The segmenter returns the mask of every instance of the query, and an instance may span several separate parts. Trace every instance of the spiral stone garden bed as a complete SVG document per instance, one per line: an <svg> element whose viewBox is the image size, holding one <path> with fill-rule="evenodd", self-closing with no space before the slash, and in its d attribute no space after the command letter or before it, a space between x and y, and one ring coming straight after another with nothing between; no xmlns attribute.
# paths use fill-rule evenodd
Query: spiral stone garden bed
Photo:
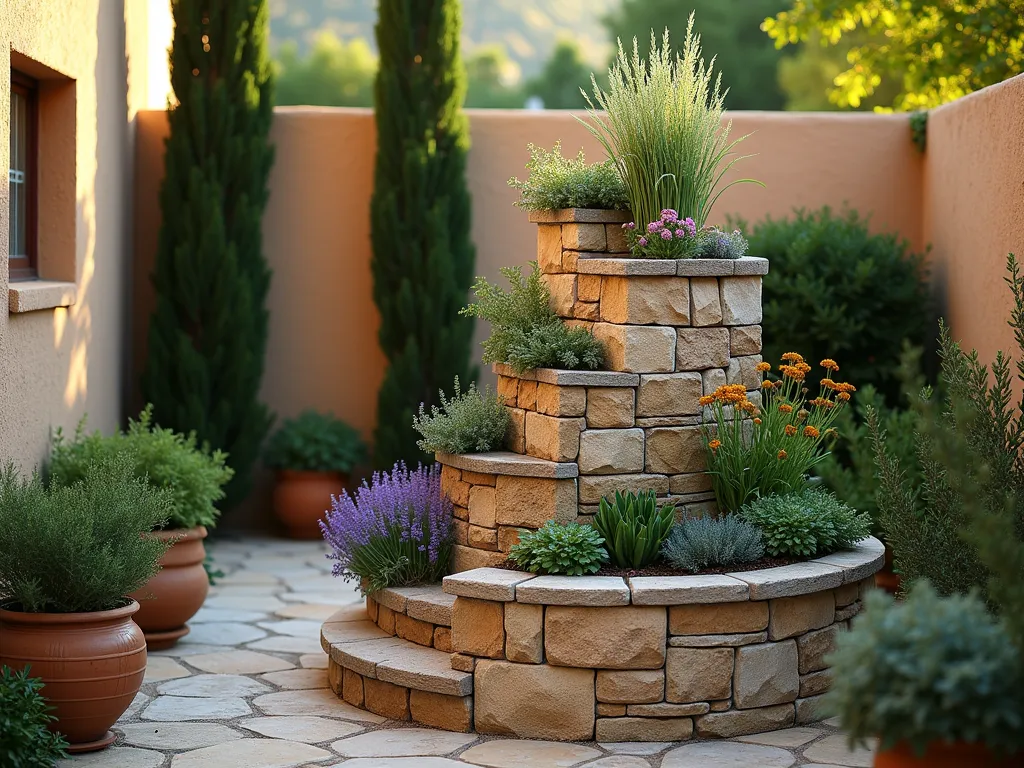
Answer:
<svg viewBox="0 0 1024 768"><path fill-rule="evenodd" d="M784 728L821 719L815 708L831 679L824 660L838 634L861 609L862 597L885 560L882 544L871 537L852 550L789 566L723 575L624 578L541 576L495 568L479 568L446 577L442 590L434 587L383 590L367 598L367 620L323 625L331 688L348 703L393 719L413 721L445 729L558 740L641 741L678 741L696 737L729 737Z"/></svg>

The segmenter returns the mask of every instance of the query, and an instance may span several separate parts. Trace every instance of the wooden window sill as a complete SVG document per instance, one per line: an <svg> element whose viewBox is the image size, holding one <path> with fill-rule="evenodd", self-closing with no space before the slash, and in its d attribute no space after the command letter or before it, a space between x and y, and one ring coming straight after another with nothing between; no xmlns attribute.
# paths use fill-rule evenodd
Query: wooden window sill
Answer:
<svg viewBox="0 0 1024 768"><path fill-rule="evenodd" d="M77 287L75 283L43 280L28 280L9 283L9 313L23 313L71 306L76 303L77 295Z"/></svg>

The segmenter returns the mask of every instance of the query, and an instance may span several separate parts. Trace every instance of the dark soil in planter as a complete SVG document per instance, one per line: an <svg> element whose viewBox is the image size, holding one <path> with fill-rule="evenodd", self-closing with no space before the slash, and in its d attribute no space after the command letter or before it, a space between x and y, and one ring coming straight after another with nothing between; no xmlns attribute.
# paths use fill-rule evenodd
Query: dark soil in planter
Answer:
<svg viewBox="0 0 1024 768"><path fill-rule="evenodd" d="M605 565L594 575L601 576L635 577L652 576L677 576L716 575L739 572L763 570L806 561L798 558L765 557L756 561L735 566L710 568L694 572L673 567L663 563L659 563L640 569L619 568L611 565ZM510 560L493 567L516 571L522 569Z"/></svg>

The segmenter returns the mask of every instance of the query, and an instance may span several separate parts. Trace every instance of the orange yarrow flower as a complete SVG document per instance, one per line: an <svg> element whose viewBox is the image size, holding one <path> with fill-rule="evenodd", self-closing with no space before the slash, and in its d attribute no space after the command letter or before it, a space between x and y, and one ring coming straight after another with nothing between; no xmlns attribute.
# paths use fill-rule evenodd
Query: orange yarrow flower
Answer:
<svg viewBox="0 0 1024 768"><path fill-rule="evenodd" d="M782 360L795 363L797 362L801 362L805 359L799 353L791 352L785 352L781 357Z"/></svg>
<svg viewBox="0 0 1024 768"><path fill-rule="evenodd" d="M709 441L708 446L714 453L717 449L721 447L721 441L716 439Z"/></svg>
<svg viewBox="0 0 1024 768"><path fill-rule="evenodd" d="M756 418L756 416L753 420L753 423L757 425L758 425L762 424L762 420L760 418Z"/></svg>
<svg viewBox="0 0 1024 768"><path fill-rule="evenodd" d="M797 430L796 426L790 424L786 425L784 431L787 436L792 436L796 434Z"/></svg>
<svg viewBox="0 0 1024 768"><path fill-rule="evenodd" d="M766 372L771 370L771 364L767 362L762 361L757 364L754 368L759 372Z"/></svg>
<svg viewBox="0 0 1024 768"><path fill-rule="evenodd" d="M706 395L699 398L699 405L704 406L710 405L715 402L715 397L712 395Z"/></svg>
<svg viewBox="0 0 1024 768"><path fill-rule="evenodd" d="M778 410L783 413L791 413L793 410L793 406L788 404L782 404L778 406Z"/></svg>
<svg viewBox="0 0 1024 768"><path fill-rule="evenodd" d="M839 401L846 402L850 401L851 395L847 392L839 392L836 396Z"/></svg>
<svg viewBox="0 0 1024 768"><path fill-rule="evenodd" d="M805 378L805 372L795 365L785 365L780 367L780 371L787 377L797 381L803 381Z"/></svg>
<svg viewBox="0 0 1024 768"><path fill-rule="evenodd" d="M804 427L803 432L804 437L812 438L816 438L820 436L820 432L816 427L808 425Z"/></svg>
<svg viewBox="0 0 1024 768"><path fill-rule="evenodd" d="M788 455L786 451L784 450L779 450L777 454L777 458L778 460L782 460L786 459Z"/></svg>
<svg viewBox="0 0 1024 768"><path fill-rule="evenodd" d="M833 359L827 358L820 362L820 366L823 368L834 372L839 370L839 366Z"/></svg>
<svg viewBox="0 0 1024 768"><path fill-rule="evenodd" d="M766 379L761 382L761 388L766 390L770 390L775 388L775 384L771 381Z"/></svg>
<svg viewBox="0 0 1024 768"><path fill-rule="evenodd" d="M834 391L837 387L836 383L830 378L823 378L820 382L821 386Z"/></svg>
<svg viewBox="0 0 1024 768"><path fill-rule="evenodd" d="M856 392L857 388L853 385L849 383L843 382L844 383L839 383L835 386L839 392L849 393Z"/></svg>

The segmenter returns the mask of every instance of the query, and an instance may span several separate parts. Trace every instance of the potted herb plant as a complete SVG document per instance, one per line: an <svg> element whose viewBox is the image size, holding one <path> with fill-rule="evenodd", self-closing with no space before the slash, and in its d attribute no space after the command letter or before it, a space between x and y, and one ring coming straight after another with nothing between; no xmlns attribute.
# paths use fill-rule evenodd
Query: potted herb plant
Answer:
<svg viewBox="0 0 1024 768"><path fill-rule="evenodd" d="M306 410L297 417L286 421L270 438L264 456L265 465L277 471L273 500L275 513L291 537L303 539L317 538L321 535L319 522L331 504L332 496L340 496L346 489L352 469L367 458L366 446L358 431L332 414Z"/></svg>
<svg viewBox="0 0 1024 768"><path fill-rule="evenodd" d="M974 595L941 598L926 580L915 585L902 605L879 593L868 595L867 610L842 637L831 659L833 682L827 700L829 708L838 714L852 741L880 738L875 768L1007 768L1020 765L1024 746L1024 666L1020 652L1003 623L989 615L983 602Z"/></svg>
<svg viewBox="0 0 1024 768"><path fill-rule="evenodd" d="M42 679L44 696L53 708L51 729L64 735L73 753L101 749L115 740L109 729L130 704L142 685L147 661L146 639L131 617L139 610L139 603L127 596L145 584L159 569L158 562L170 544L147 533L165 526L173 506L169 491L154 488L136 475L133 463L123 454L89 465L83 479L66 486L45 487L39 475L23 478L11 463L0 472L0 665L19 671L31 666L31 675Z"/></svg>
<svg viewBox="0 0 1024 768"><path fill-rule="evenodd" d="M166 490L171 500L170 516L165 526L150 535L172 545L160 562L161 570L132 596L141 606L133 619L144 631L149 648L154 650L172 646L189 631L187 623L203 604L208 592L209 580L203 565L206 557L203 541L220 514L214 504L224 496L223 487L232 477L232 470L225 465L226 453L199 448L194 433L188 436L154 425L152 407L148 406L136 420L130 420L128 430L108 436L84 433L85 422L80 423L73 440L66 440L58 429L51 454L49 468L50 484L65 487L85 478L91 463L116 455L128 456L136 476L153 487Z"/></svg>

